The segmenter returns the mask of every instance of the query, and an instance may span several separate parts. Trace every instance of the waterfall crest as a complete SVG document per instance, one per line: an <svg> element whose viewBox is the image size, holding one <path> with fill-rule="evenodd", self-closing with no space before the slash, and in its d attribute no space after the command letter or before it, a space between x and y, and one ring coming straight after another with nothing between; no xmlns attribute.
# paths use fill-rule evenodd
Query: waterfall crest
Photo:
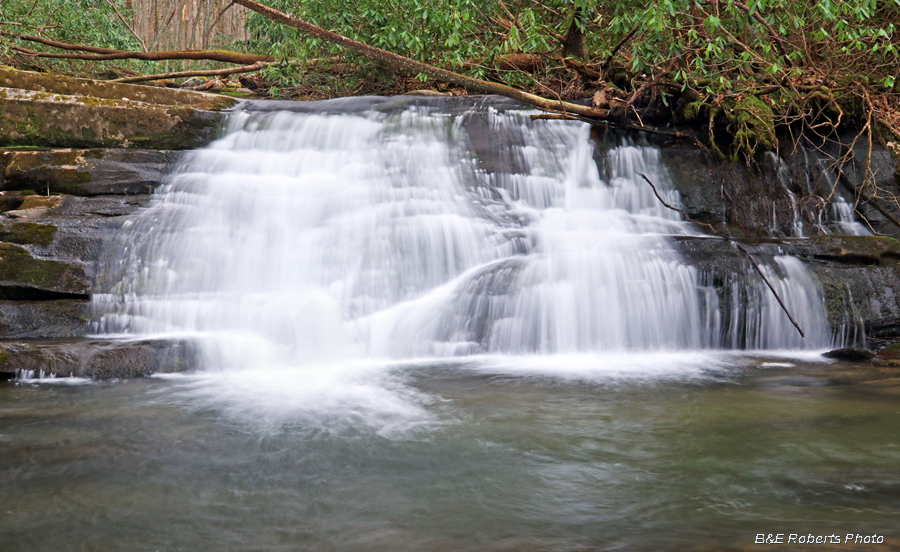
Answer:
<svg viewBox="0 0 900 552"><path fill-rule="evenodd" d="M564 121L531 121L528 112L479 107L455 116L419 106L398 110L369 110L353 113L237 112L226 135L207 148L190 153L147 208L127 223L108 255L109 291L95 296L97 333L109 335L184 334L201 338L209 367L238 366L251 362L298 364L359 356L405 358L483 354L556 354L651 350L823 348L831 341L818 290L799 260L781 256L766 271L808 336L801 340L761 280L732 291L728 310L702 273L682 261L668 236L697 234L678 214L663 207L638 174L646 174L672 204L679 204L656 148L624 143L598 155L590 141L588 125ZM483 156L485 139L491 142L492 158Z"/></svg>

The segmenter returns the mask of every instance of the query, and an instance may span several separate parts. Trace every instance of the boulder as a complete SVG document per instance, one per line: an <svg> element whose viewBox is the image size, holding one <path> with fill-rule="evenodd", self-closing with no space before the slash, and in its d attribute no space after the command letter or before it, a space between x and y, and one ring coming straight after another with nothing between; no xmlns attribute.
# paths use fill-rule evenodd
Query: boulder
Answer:
<svg viewBox="0 0 900 552"><path fill-rule="evenodd" d="M0 299L31 299L41 297L74 297L85 298L91 287L91 281L86 275L80 263L36 259L23 247L7 243L0 243Z"/></svg>
<svg viewBox="0 0 900 552"><path fill-rule="evenodd" d="M875 359L875 353L864 349L847 347L832 350L822 354L822 356L827 358L839 360L851 361L856 362L869 361Z"/></svg>
<svg viewBox="0 0 900 552"><path fill-rule="evenodd" d="M0 373L23 375L23 371L32 377L45 376L65 377L72 376L106 379L147 376L157 372L177 372L189 370L196 366L196 348L188 341L155 340L116 341L104 340L79 340L75 341L49 340L42 341L16 342L12 341L0 342Z"/></svg>
<svg viewBox="0 0 900 552"><path fill-rule="evenodd" d="M113 147L163 149L193 149L207 144L214 139L222 117L219 113L197 110L191 107L160 105L122 99L106 99L87 96L67 95L10 88L0 88L0 146L100 147Z"/></svg>
<svg viewBox="0 0 900 552"><path fill-rule="evenodd" d="M32 190L56 194L60 193L84 196L142 194L150 192L162 182L166 174L182 154L173 151L132 149L55 149L51 150L5 150L0 158L0 189L7 191L20 190Z"/></svg>

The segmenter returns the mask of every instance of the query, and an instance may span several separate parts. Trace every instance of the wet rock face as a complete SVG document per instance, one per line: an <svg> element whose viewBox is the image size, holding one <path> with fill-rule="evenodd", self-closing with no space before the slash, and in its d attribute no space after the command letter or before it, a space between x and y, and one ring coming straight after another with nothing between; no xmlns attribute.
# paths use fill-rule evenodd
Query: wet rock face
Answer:
<svg viewBox="0 0 900 552"><path fill-rule="evenodd" d="M50 340L46 341L19 342L13 341L0 342L0 373L21 375L31 371L31 377L44 376L66 377L73 376L100 379L139 377L159 372L178 372L187 370L196 364L197 351L190 343L181 341L146 340L126 342L119 342L96 340L79 340L75 341Z"/></svg>
<svg viewBox="0 0 900 552"><path fill-rule="evenodd" d="M860 222L877 233L900 238L900 227L871 202L857 200L858 191L864 184L870 195L876 189L893 194L900 193L895 177L895 165L889 151L876 144L872 148L869 166L873 178L865 179L865 160L869 153L866 144L855 144L852 157L838 169L833 159L849 149L835 144L821 145L807 143L801 148L784 147L779 153L765 153L751 164L724 162L711 153L689 145L672 145L661 148L662 158L682 199L682 206L694 220L715 225L732 236L749 238L814 236L826 233L844 233L834 219L834 202L840 198L856 208ZM900 220L900 209L895 203L881 200L878 205L894 218Z"/></svg>
<svg viewBox="0 0 900 552"><path fill-rule="evenodd" d="M900 242L891 238L863 236L821 236L816 238L794 239L772 239L744 241L744 245L760 264L772 265L772 259L778 255L792 255L802 260L819 286L824 301L825 313L830 327L835 330L843 328L851 334L856 330L864 330L869 342L856 341L856 345L877 348L881 346L881 339L900 337ZM719 292L721 305L729 305L727 295L732 281L758 277L747 259L732 244L722 239L687 237L676 237L674 243L686 261L700 270Z"/></svg>
<svg viewBox="0 0 900 552"><path fill-rule="evenodd" d="M8 150L2 153L0 186L5 190L29 190L59 194L68 194L82 196L109 195L129 195L150 193L158 185L180 156L178 152L162 150L100 149L58 149L38 151Z"/></svg>
<svg viewBox="0 0 900 552"><path fill-rule="evenodd" d="M19 119L12 131L25 147L58 143L61 148L0 149L0 377L20 369L97 377L127 377L192 368L195 353L187 343L151 341L119 343L89 339L91 316L90 294L103 282L97 268L101 252L130 214L148 202L152 190L161 184L182 155L174 149L200 145L211 139L216 126L208 124L196 133L182 125L210 100L149 87L95 88L80 79L55 83L36 73L25 78L32 91L31 100L17 104L20 113L54 113L41 121L40 133L29 134L28 119ZM771 267L776 254L801 257L820 286L831 327L859 325L872 338L900 337L900 244L891 238L821 235L816 229L827 208L818 198L830 193L833 183L821 178L821 167L800 151L762 160L755 166L725 163L692 146L665 146L661 153L686 210L695 220L711 223L740 238L758 261ZM737 278L758 278L746 258L724 239L681 237L673 239L686 262L698 268L719 296L719 303L726 309ZM458 290L457 301L468 322L466 329L473 343L483 339L489 304L475 299L505 294L522 267L513 263L499 266L472 281L469 288ZM470 116L466 124L483 170L493 173L516 172L523 161L510 154L486 120L474 120ZM878 149L874 158L880 187L895 187L893 162L885 151ZM900 231L876 210L861 204L860 209L875 229L889 234ZM89 120L58 141L49 138L65 118L79 113ZM129 113L143 116L133 127L117 127L115 113ZM22 76L13 84L7 71L0 68L0 86L24 87ZM799 220L813 237L789 240ZM858 182L860 171L849 164L845 172L850 182ZM0 119L13 113L0 104ZM96 103L72 100L87 97L99 99ZM147 134L137 134L138 125L147 125ZM511 219L508 226L514 230L519 224ZM160 129L156 139L148 130ZM45 94L43 105L35 96Z"/></svg>

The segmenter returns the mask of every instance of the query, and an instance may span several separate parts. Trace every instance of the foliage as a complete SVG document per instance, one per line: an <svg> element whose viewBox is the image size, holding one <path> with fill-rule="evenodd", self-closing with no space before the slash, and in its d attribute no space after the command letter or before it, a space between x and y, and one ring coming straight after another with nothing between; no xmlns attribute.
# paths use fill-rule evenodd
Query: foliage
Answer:
<svg viewBox="0 0 900 552"><path fill-rule="evenodd" d="M104 0L3 0L0 5L0 29L11 33L37 35L69 43L87 44L122 50L140 50L140 43L119 19L114 8ZM39 63L44 67L62 72L83 72L87 64L74 60L43 60ZM12 53L9 47L13 44L36 50L33 44L12 40L5 40L0 43L0 56L9 59ZM127 3L121 0L116 0L115 4L124 17L129 18L132 14ZM136 70L146 70L153 66L146 63L130 62ZM30 60L36 65L36 60Z"/></svg>
<svg viewBox="0 0 900 552"><path fill-rule="evenodd" d="M669 118L706 122L714 148L747 154L775 147L775 127L801 123L823 133L851 120L868 125L870 113L891 122L898 102L894 89L900 67L897 27L900 16L900 0L622 0L608 4L578 0L365 0L349 3L342 0L266 0L269 5L347 37L418 60L478 78L500 81L548 97L584 97L601 90L628 111L625 115L642 121L661 109L669 109ZM246 20L250 39L231 47L256 53L274 55L286 63L268 68L265 76L281 90L317 89L319 96L391 91L398 76L405 87L416 75L395 75L365 59L254 14ZM27 30L67 42L80 42L122 49L136 49L138 44L105 0L4 0L0 13L1 21L21 23L16 28L5 23L0 28L12 32ZM114 0L121 13L128 17L127 1ZM296 61L328 59L312 67Z"/></svg>

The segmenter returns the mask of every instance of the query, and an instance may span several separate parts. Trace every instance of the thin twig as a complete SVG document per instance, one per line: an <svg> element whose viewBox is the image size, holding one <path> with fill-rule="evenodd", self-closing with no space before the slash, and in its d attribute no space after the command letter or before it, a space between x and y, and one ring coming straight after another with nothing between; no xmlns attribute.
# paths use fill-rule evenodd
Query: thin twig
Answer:
<svg viewBox="0 0 900 552"><path fill-rule="evenodd" d="M165 23L160 29L153 41L151 47L150 45L150 50L155 50L159 42L162 37L164 32L168 27L172 20L178 8L174 8L170 14Z"/></svg>
<svg viewBox="0 0 900 552"><path fill-rule="evenodd" d="M667 208L681 214L686 220L707 228L718 236L732 244L743 254L747 257L751 264L770 290L789 319L799 333L801 337L806 338L804 333L771 283L762 271L760 267L750 253L739 243L724 234L710 224L699 222L694 220L683 210L667 203L661 196L652 181L642 173L638 173L651 187L658 200Z"/></svg>
<svg viewBox="0 0 900 552"><path fill-rule="evenodd" d="M204 48L208 42L209 36L215 27L223 16L235 3L232 1L224 8L219 12L213 23L209 26L204 34Z"/></svg>
<svg viewBox="0 0 900 552"><path fill-rule="evenodd" d="M107 4L112 7L119 19L136 39L139 43L143 51L147 53L148 49L144 41L141 37L128 22L124 16L121 13L118 8L112 0L106 0Z"/></svg>
<svg viewBox="0 0 900 552"><path fill-rule="evenodd" d="M613 49L601 67L601 72L604 73L607 71L608 67L612 60L615 55L624 44L635 35L640 28L640 25L633 28Z"/></svg>

